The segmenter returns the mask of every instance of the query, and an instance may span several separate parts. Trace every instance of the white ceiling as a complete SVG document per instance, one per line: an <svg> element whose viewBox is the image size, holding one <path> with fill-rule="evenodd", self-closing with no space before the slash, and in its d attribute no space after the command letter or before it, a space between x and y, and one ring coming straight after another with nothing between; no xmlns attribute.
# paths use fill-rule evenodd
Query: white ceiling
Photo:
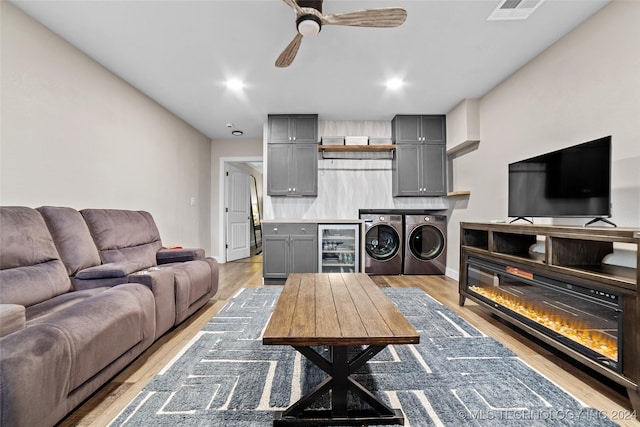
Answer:
<svg viewBox="0 0 640 427"><path fill-rule="evenodd" d="M322 120L389 120L397 113L439 114L448 112L464 98L480 97L605 5L609 0L547 0L525 21L486 21L501 0L373 0L361 1L325 0L323 13L335 13L376 7L399 6L407 9L408 19L401 27L384 29L325 26L317 37L303 40L298 56L289 68L277 69L273 62L295 34L294 12L282 0L44 0L13 0L14 4L212 139L232 139L228 122L245 132L243 138L262 139L262 126L268 113L319 113ZM383 87L386 79L401 76L407 84L397 92ZM230 78L241 78L247 86L240 92L230 91L223 83Z"/></svg>

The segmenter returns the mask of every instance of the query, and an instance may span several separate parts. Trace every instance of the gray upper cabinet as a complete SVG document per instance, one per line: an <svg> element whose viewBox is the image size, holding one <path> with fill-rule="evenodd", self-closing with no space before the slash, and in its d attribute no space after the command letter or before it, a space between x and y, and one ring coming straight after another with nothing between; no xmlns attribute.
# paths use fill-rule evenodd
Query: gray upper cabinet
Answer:
<svg viewBox="0 0 640 427"><path fill-rule="evenodd" d="M317 196L318 164L318 152L316 144L268 144L267 163L267 194L271 196Z"/></svg>
<svg viewBox="0 0 640 427"><path fill-rule="evenodd" d="M423 143L432 144L446 144L446 116L442 115L396 115L392 121L392 133L395 144L419 144Z"/></svg>
<svg viewBox="0 0 640 427"><path fill-rule="evenodd" d="M316 144L318 141L318 115L307 114L303 115L268 115L268 143L305 143Z"/></svg>
<svg viewBox="0 0 640 427"><path fill-rule="evenodd" d="M441 196L446 195L446 119L444 115L397 115L392 122L392 133L396 146L396 150L392 165L392 196L424 197L429 196Z"/></svg>
<svg viewBox="0 0 640 427"><path fill-rule="evenodd" d="M267 170L267 195L272 196L317 196L318 172L317 115L270 115L268 121Z"/></svg>

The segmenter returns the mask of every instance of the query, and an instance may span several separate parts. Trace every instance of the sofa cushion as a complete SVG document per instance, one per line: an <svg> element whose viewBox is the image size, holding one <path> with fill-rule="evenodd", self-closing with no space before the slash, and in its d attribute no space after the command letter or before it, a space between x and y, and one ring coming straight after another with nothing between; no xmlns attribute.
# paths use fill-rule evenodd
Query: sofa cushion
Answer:
<svg viewBox="0 0 640 427"><path fill-rule="evenodd" d="M156 266L156 252L161 249L162 244L158 230L152 217L148 212L110 209L85 209L80 211L86 222L95 243L98 249L103 263L127 261L135 261L142 262L146 266Z"/></svg>
<svg viewBox="0 0 640 427"><path fill-rule="evenodd" d="M140 284L123 284L100 292L86 299L33 322L25 328L0 339L0 371L2 375L0 391L0 426L53 426L73 408L79 404L120 371L152 343L155 331L154 300L150 290Z"/></svg>
<svg viewBox="0 0 640 427"><path fill-rule="evenodd" d="M71 282L64 266L60 259L48 229L40 213L34 209L23 207L0 207L0 275L0 303L29 306L67 292L71 289Z"/></svg>
<svg viewBox="0 0 640 427"><path fill-rule="evenodd" d="M50 232L62 261L65 265L69 276L74 276L78 271L101 264L100 256L87 226L80 212L72 208L44 206L36 209L41 213Z"/></svg>
<svg viewBox="0 0 640 427"><path fill-rule="evenodd" d="M137 271L143 270L149 266L144 263L136 261L126 261L124 262L115 262L91 267L78 272L76 278L85 280L90 279L99 279L110 278L125 277Z"/></svg>
<svg viewBox="0 0 640 427"><path fill-rule="evenodd" d="M4 336L22 329L24 329L26 322L25 307L20 305L12 304L0 304L0 337Z"/></svg>
<svg viewBox="0 0 640 427"><path fill-rule="evenodd" d="M43 319L44 317L60 311L78 303L79 303L108 289L106 286L101 288L95 288L86 290L69 292L31 306L27 308L25 312L26 326L29 327Z"/></svg>
<svg viewBox="0 0 640 427"><path fill-rule="evenodd" d="M155 332L155 308L151 291L143 285L128 283L110 288L57 312L30 323L28 329L34 326L45 325L54 326L65 332L73 350L73 368L70 374L70 391L78 387L130 349L142 341L152 342Z"/></svg>

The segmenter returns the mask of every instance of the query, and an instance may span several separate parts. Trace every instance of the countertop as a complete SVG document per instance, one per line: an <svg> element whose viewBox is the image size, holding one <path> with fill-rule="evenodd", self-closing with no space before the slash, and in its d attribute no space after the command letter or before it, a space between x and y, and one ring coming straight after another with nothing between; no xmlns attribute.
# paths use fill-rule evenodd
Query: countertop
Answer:
<svg viewBox="0 0 640 427"><path fill-rule="evenodd" d="M328 218L330 219L264 219L260 222L264 224L285 223L303 223L326 224L361 224L365 221L358 219L334 219Z"/></svg>

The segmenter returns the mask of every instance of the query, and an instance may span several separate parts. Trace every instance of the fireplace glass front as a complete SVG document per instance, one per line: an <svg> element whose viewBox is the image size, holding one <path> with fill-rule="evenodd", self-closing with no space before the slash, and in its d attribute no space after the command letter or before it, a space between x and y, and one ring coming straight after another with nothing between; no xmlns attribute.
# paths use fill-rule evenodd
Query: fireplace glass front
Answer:
<svg viewBox="0 0 640 427"><path fill-rule="evenodd" d="M468 260L466 288L469 295L511 317L597 362L617 372L621 371L622 315L622 296L590 285L586 282L576 285L574 279L570 285L557 277L544 277L523 269L470 256Z"/></svg>

